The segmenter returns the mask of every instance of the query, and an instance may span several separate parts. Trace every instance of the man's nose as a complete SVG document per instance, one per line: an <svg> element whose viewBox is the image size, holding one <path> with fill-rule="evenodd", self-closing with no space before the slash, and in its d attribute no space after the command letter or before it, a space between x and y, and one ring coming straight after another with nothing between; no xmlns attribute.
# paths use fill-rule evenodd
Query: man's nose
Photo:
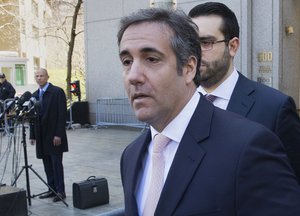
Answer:
<svg viewBox="0 0 300 216"><path fill-rule="evenodd" d="M132 64L128 74L128 79L131 84L134 84L143 83L145 79L145 69L142 63L138 61L134 61Z"/></svg>

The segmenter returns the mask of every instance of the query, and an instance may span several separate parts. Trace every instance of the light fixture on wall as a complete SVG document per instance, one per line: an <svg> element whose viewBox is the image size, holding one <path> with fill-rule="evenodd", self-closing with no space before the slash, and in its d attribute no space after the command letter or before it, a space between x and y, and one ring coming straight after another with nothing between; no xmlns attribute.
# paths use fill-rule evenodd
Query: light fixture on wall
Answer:
<svg viewBox="0 0 300 216"><path fill-rule="evenodd" d="M294 34L294 30L293 26L289 26L291 25L285 27L285 31L287 35Z"/></svg>
<svg viewBox="0 0 300 216"><path fill-rule="evenodd" d="M177 0L150 0L150 7L153 8L158 7L163 8L176 10L177 6Z"/></svg>
<svg viewBox="0 0 300 216"><path fill-rule="evenodd" d="M153 8L155 4L155 0L150 0L150 7Z"/></svg>

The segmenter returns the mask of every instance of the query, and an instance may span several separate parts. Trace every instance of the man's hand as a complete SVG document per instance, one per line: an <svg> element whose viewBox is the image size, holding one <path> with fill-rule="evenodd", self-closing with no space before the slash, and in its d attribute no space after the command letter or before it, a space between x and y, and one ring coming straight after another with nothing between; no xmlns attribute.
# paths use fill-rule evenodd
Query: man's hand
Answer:
<svg viewBox="0 0 300 216"><path fill-rule="evenodd" d="M54 136L53 141L54 146L58 146L61 145L61 138L57 136Z"/></svg>

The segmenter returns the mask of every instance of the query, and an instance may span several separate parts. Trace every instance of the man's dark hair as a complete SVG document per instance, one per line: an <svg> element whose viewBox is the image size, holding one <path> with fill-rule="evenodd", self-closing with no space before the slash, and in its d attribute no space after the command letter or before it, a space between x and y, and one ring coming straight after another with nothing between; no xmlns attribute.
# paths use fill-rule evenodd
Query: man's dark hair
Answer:
<svg viewBox="0 0 300 216"><path fill-rule="evenodd" d="M196 74L193 81L199 87L200 71L199 69L201 60L201 55L200 42L198 32L198 28L192 21L184 12L180 11L175 11L167 10L159 8L152 8L148 9L141 9L134 13L121 19L120 24L120 28L117 35L119 47L122 38L125 31L129 26L138 24L146 22L151 23L160 23L169 28L174 34L170 37L170 45L174 52L176 56L177 64L177 71L179 75L182 75L181 71L183 67L187 62L190 56L193 56L197 59Z"/></svg>
<svg viewBox="0 0 300 216"><path fill-rule="evenodd" d="M190 10L189 15L192 18L196 18L200 16L216 15L221 17L223 21L223 23L220 28L220 30L223 34L226 40L229 40L235 37L239 38L239 25L236 17L232 10L231 10L225 5L221 3L215 2L208 2L206 3L200 4L196 6L192 9Z"/></svg>

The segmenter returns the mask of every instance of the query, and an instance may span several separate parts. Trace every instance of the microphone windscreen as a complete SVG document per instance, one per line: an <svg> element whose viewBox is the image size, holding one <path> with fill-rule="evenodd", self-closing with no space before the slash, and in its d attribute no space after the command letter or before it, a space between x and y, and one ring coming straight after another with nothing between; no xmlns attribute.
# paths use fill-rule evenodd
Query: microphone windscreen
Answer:
<svg viewBox="0 0 300 216"><path fill-rule="evenodd" d="M37 99L35 97L31 97L30 100L30 101L32 104L36 104L37 103Z"/></svg>
<svg viewBox="0 0 300 216"><path fill-rule="evenodd" d="M23 94L18 100L17 103L18 106L22 106L24 103L25 102L29 100L31 98L32 94L28 91L27 91L24 93Z"/></svg>

